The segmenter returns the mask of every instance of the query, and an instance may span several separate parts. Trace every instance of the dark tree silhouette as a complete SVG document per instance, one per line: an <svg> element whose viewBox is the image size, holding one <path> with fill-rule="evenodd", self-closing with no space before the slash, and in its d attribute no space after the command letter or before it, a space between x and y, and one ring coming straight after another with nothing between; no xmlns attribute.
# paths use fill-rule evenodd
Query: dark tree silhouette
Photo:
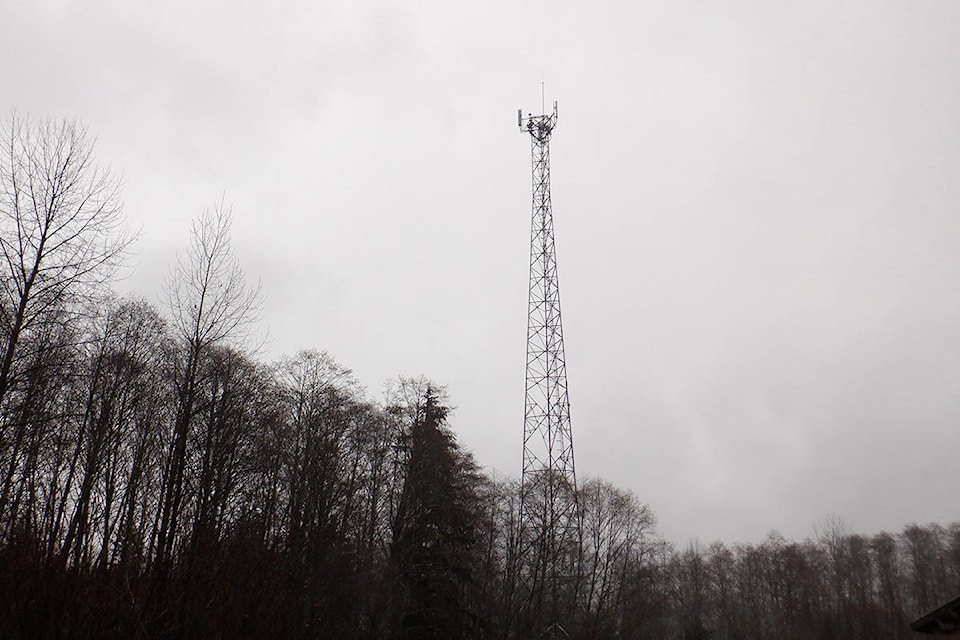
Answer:
<svg viewBox="0 0 960 640"><path fill-rule="evenodd" d="M13 113L3 127L0 160L0 459L7 463L0 479L0 525L10 527L15 517L11 515L15 474L36 463L36 449L28 448L37 432L28 413L33 410L38 381L48 375L36 369L43 366L45 350L55 352L54 359L64 359L63 348L76 345L83 337L76 326L92 300L98 296L124 260L134 236L123 230L118 179L95 161L93 141L77 122L46 120L32 122Z"/></svg>
<svg viewBox="0 0 960 640"><path fill-rule="evenodd" d="M447 408L440 404L436 391L429 387L409 434L409 456L391 552L392 565L398 581L399 637L405 640L420 640L430 638L470 638L479 636L479 618L470 605L474 588L474 569L478 555L479 512L478 472L471 458L460 450L446 426Z"/></svg>

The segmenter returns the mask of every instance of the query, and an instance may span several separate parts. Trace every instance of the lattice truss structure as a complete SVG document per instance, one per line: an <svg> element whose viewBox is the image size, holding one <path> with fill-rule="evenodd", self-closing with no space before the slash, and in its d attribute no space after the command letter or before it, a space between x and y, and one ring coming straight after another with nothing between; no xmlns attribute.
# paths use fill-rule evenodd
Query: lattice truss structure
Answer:
<svg viewBox="0 0 960 640"><path fill-rule="evenodd" d="M521 483L521 532L523 552L528 555L532 552L534 566L528 567L536 589L556 605L564 577L571 574L579 536L579 516L576 499L576 480L565 361L550 185L550 140L557 122L557 106L554 102L553 113L525 116L518 112L520 130L530 135L532 162L532 218L530 255L523 456Z"/></svg>

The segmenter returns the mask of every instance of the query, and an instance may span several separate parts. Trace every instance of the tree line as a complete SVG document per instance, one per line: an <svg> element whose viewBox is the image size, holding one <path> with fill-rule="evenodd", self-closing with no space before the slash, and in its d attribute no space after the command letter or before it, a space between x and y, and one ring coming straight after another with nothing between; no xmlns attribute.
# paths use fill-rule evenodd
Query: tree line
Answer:
<svg viewBox="0 0 960 640"><path fill-rule="evenodd" d="M194 221L187 246L170 271L163 306L111 292L111 283L136 237L124 230L119 181L94 160L94 144L80 125L69 121L33 121L14 115L4 125L0 185L0 638L212 638L505 639L539 637L556 621L572 639L906 638L908 621L960 592L960 525L907 526L900 534L849 535L833 522L814 539L792 543L775 534L759 545L673 547L656 536L654 515L635 495L600 479L588 479L575 489L579 525L575 542L562 550L567 571L548 611L545 583L528 579L550 550L522 544L519 481L489 476L457 442L444 389L424 378L396 378L382 400L371 399L347 368L324 351L308 350L267 363L250 346L263 301L259 287L248 282L230 246L230 210L221 203L205 210Z"/></svg>

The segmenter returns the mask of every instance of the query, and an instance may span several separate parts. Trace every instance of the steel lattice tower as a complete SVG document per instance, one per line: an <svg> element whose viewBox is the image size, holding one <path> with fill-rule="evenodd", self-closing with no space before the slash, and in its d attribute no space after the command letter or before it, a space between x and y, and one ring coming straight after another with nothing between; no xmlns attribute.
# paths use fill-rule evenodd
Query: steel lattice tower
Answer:
<svg viewBox="0 0 960 640"><path fill-rule="evenodd" d="M532 217L530 256L523 454L520 515L521 533L521 551L527 558L526 576L532 596L531 606L542 613L545 621L556 627L563 592L567 591L565 584L574 573L579 541L579 515L577 505L573 442L570 418L551 199L549 142L557 122L557 106L555 101L552 113L525 117L518 111L518 124L531 138L532 168Z"/></svg>

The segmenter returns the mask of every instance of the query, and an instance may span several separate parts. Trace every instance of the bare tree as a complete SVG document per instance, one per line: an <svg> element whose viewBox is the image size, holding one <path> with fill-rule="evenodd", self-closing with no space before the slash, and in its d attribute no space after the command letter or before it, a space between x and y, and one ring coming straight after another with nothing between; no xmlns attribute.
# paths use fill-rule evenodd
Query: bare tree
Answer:
<svg viewBox="0 0 960 640"><path fill-rule="evenodd" d="M630 566L645 556L655 519L648 507L640 503L634 495L600 479L589 479L579 489L579 502L583 524L583 591L581 598L589 618L587 624L590 637L609 637L613 635L617 619L621 618L623 595Z"/></svg>
<svg viewBox="0 0 960 640"><path fill-rule="evenodd" d="M185 256L179 256L166 285L174 332L182 343L184 359L178 381L177 413L164 471L161 506L156 529L156 557L162 562L170 558L184 496L184 474L190 425L194 415L201 361L210 348L218 345L241 342L248 338L254 324L260 317L262 303L261 286L248 287L239 262L230 249L231 210L221 203L205 211L192 223L190 239Z"/></svg>
<svg viewBox="0 0 960 640"><path fill-rule="evenodd" d="M2 407L14 376L18 350L24 335L48 320L62 323L64 311L70 311L70 303L90 293L114 276L135 237L123 228L120 180L94 161L94 142L76 121L43 120L33 123L15 114L8 119L2 133L4 150L0 158L0 352L0 403Z"/></svg>
<svg viewBox="0 0 960 640"><path fill-rule="evenodd" d="M131 525L147 457L153 440L151 427L162 420L163 411L159 405L169 396L164 380L164 359L165 325L157 312L143 300L109 300L95 333L88 343L85 370L78 376L78 386L84 383L76 412L78 425L73 431L72 454L65 485L73 490L64 492L58 512L59 520L69 503L72 507L60 551L60 562L64 563L72 556L75 564L88 564L95 559L102 567L111 556L111 541L119 523L128 515L124 528ZM122 529L117 535L126 545L133 536L129 529Z"/></svg>
<svg viewBox="0 0 960 640"><path fill-rule="evenodd" d="M39 371L36 367L64 361L65 338L82 336L82 332L68 329L84 302L114 276L134 238L122 225L119 179L94 161L94 142L77 122L45 120L32 122L13 113L2 128L3 149L0 153L0 456L5 470L0 481L0 521L10 506L14 470L24 466L30 455L28 444L36 422L28 419L39 379L50 380L50 371ZM44 352L58 350L56 357L46 359ZM65 382L53 382L56 389L64 386Z"/></svg>

